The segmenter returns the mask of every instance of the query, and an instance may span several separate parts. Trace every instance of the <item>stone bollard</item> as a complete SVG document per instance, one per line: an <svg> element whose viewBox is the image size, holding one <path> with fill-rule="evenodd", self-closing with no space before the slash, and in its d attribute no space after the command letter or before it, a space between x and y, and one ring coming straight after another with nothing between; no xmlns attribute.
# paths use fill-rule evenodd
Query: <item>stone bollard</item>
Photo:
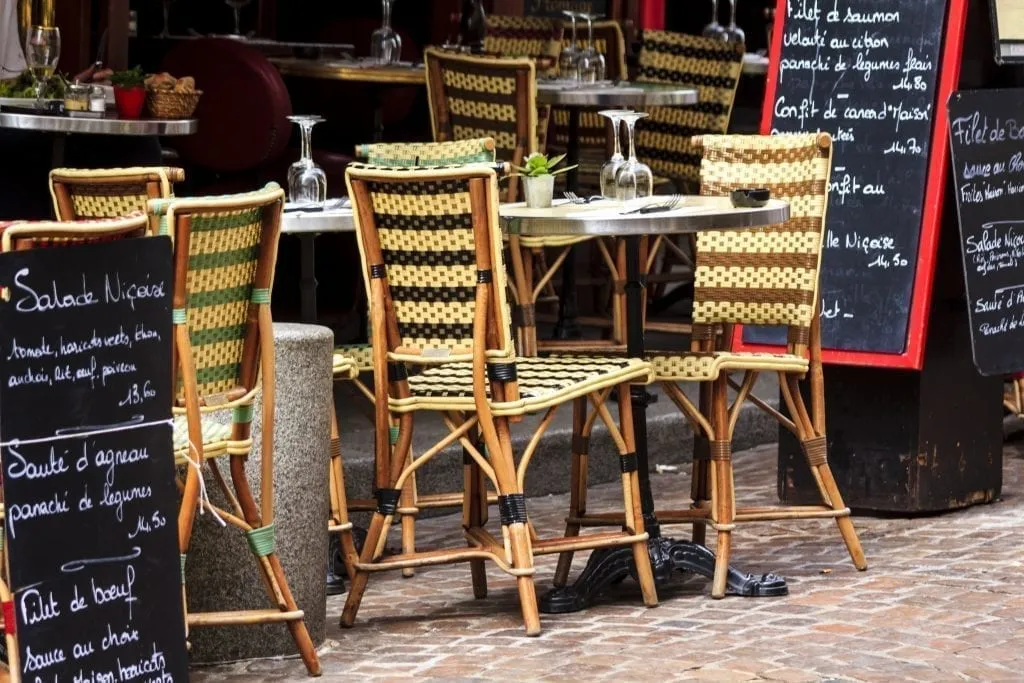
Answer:
<svg viewBox="0 0 1024 683"><path fill-rule="evenodd" d="M275 459L275 518L277 551L296 603L305 613L305 623L316 647L325 640L326 618L325 566L328 538L329 411L331 407L333 332L322 326L275 323L274 327L276 376ZM186 567L189 611L221 611L272 608L244 535L234 527L223 528L208 512L197 517ZM295 644L285 623L256 626L224 626L193 628L190 633L192 663L228 662L244 659L297 655ZM262 402L257 399L252 427L254 447L246 469L253 492L258 499ZM206 487L215 505L226 505L212 476L206 475ZM230 482L226 457L218 460L223 474Z"/></svg>

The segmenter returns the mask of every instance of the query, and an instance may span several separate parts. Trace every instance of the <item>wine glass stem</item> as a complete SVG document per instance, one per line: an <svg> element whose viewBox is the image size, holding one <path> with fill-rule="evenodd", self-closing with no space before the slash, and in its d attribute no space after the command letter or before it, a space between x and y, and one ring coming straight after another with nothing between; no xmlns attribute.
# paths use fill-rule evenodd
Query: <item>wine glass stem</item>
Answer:
<svg viewBox="0 0 1024 683"><path fill-rule="evenodd" d="M712 21L713 25L718 23L719 13L719 0L712 0L713 12Z"/></svg>
<svg viewBox="0 0 1024 683"><path fill-rule="evenodd" d="M170 4L168 0L163 1L163 30L161 35L166 38L170 36L169 27L169 18Z"/></svg>
<svg viewBox="0 0 1024 683"><path fill-rule="evenodd" d="M588 46L587 44L588 49L593 49L594 44L593 41L593 31L592 20L588 18Z"/></svg>
<svg viewBox="0 0 1024 683"><path fill-rule="evenodd" d="M635 135L636 119L627 119L627 128L629 144L629 161L636 164L637 160L635 145Z"/></svg>
<svg viewBox="0 0 1024 683"><path fill-rule="evenodd" d="M618 159L621 155L621 142L620 138L621 134L621 124L622 120L619 118L613 118L612 123L614 131L613 137L614 141L614 157Z"/></svg>
<svg viewBox="0 0 1024 683"><path fill-rule="evenodd" d="M735 29L736 27L736 10L737 0L729 0L731 6L730 19L730 28Z"/></svg>
<svg viewBox="0 0 1024 683"><path fill-rule="evenodd" d="M390 0L382 0L383 10L383 28L390 28L391 24L391 4Z"/></svg>
<svg viewBox="0 0 1024 683"><path fill-rule="evenodd" d="M233 8L234 13L235 31L235 35L241 35L241 8L237 6Z"/></svg>
<svg viewBox="0 0 1024 683"><path fill-rule="evenodd" d="M300 124L301 136L301 159L304 161L312 161L311 148L311 133L313 125L311 122L303 122Z"/></svg>

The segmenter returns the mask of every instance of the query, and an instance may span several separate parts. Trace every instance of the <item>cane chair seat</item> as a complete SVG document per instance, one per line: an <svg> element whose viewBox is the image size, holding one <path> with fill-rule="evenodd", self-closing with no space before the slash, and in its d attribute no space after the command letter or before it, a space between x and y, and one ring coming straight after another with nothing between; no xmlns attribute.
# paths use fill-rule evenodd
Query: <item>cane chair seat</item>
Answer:
<svg viewBox="0 0 1024 683"><path fill-rule="evenodd" d="M648 358L658 381L710 381L718 378L721 372L754 370L772 372L805 373L809 366L808 358L793 354L714 352L691 352L677 355L653 355Z"/></svg>
<svg viewBox="0 0 1024 683"><path fill-rule="evenodd" d="M573 356L517 358L514 364L519 396L517 400L490 404L495 415L514 416L536 412L626 381L645 383L652 377L650 365L637 359L621 357ZM396 413L424 409L450 411L475 411L472 362L460 362L431 367L409 378L410 397L389 399L389 408Z"/></svg>
<svg viewBox="0 0 1024 683"><path fill-rule="evenodd" d="M231 436L232 429L230 422L223 422L204 416L202 420L202 450L204 458L214 458L226 455L237 448L240 452L248 453L252 445L252 439L232 441ZM173 447L176 465L186 465L190 457L188 420L185 415L175 415L173 422Z"/></svg>

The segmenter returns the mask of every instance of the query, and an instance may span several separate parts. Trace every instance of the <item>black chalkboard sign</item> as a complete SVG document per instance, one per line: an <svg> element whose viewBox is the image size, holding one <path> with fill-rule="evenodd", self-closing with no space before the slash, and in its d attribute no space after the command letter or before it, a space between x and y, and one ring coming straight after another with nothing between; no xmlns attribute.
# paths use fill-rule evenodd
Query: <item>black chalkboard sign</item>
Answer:
<svg viewBox="0 0 1024 683"><path fill-rule="evenodd" d="M957 91L949 101L950 135L974 362L982 374L999 375L1024 370L1024 112L1024 89Z"/></svg>
<svg viewBox="0 0 1024 683"><path fill-rule="evenodd" d="M69 247L0 254L0 283L10 291L9 300L0 302L0 428L7 545L20 670L25 682L188 681L176 526L178 499L174 478L171 419L171 246L168 238L145 238Z"/></svg>
<svg viewBox="0 0 1024 683"><path fill-rule="evenodd" d="M766 100L762 133L828 131L834 138L834 159L821 280L822 346L827 349L883 354L905 353L922 229L922 219L932 142L937 86L947 0L919 0L911 4L879 0L790 0L777 15L772 81ZM785 344L785 335L774 329L745 328L742 339L749 344Z"/></svg>
<svg viewBox="0 0 1024 683"><path fill-rule="evenodd" d="M525 15L532 16L563 18L563 11L583 12L588 13L596 17L606 17L608 12L608 0L526 0Z"/></svg>

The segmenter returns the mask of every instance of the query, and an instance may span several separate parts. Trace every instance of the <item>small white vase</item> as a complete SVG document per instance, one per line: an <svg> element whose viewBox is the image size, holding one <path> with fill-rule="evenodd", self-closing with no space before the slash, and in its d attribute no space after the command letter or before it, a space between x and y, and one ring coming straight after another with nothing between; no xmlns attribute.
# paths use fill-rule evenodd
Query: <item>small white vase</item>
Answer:
<svg viewBox="0 0 1024 683"><path fill-rule="evenodd" d="M529 208L551 208L553 199L555 175L544 175L542 176L529 177L523 176L524 183L526 203Z"/></svg>

